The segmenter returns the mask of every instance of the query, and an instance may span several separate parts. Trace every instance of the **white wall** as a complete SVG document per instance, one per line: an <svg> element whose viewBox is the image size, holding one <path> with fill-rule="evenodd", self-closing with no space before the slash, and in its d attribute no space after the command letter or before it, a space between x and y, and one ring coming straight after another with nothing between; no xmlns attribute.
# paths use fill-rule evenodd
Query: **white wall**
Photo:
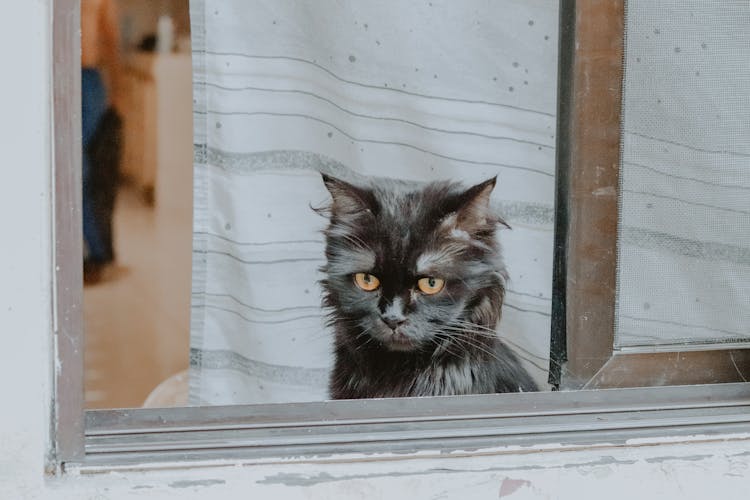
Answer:
<svg viewBox="0 0 750 500"><path fill-rule="evenodd" d="M49 360L50 304L50 88L49 84L50 68L50 30L49 1L14 1L9 15L0 16L0 56L3 66L0 88L0 224L3 234L0 249L0 335L4 346L0 351L0 394L3 399L0 422L0 498L15 498L2 491L10 487L18 491L38 491L42 485L51 377Z"/></svg>
<svg viewBox="0 0 750 500"><path fill-rule="evenodd" d="M750 445L748 435L731 437L714 436L709 442L663 444L656 446L605 447L564 452L513 453L508 450L489 450L485 456L471 451L467 457L420 458L407 460L340 463L296 464L292 463L147 472L116 472L92 475L65 474L62 478L45 477L44 469L51 388L50 351L50 105L50 0L14 1L13 15L0 16L0 58L5 66L0 84L0 227L4 233L0 249L0 334L4 343L0 353L0 395L4 399L0 413L0 499L37 499L224 498L389 498L564 498L587 499L616 498L746 499L750 474Z"/></svg>

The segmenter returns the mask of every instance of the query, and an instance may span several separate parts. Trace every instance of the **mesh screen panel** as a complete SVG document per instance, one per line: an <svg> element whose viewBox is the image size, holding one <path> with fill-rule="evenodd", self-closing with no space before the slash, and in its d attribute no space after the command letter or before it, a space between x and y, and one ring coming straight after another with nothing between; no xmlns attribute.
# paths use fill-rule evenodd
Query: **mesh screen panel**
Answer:
<svg viewBox="0 0 750 500"><path fill-rule="evenodd" d="M750 2L743 0L715 2L630 0L627 7L619 241L618 297L615 347L696 345L745 342L750 339Z"/></svg>

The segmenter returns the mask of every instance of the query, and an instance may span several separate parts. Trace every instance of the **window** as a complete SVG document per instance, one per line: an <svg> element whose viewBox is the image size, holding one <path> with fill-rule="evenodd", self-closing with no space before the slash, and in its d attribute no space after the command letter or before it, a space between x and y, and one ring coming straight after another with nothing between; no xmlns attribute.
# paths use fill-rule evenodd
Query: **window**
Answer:
<svg viewBox="0 0 750 500"><path fill-rule="evenodd" d="M58 372L57 459L71 467L107 468L117 465L126 467L147 461L235 459L239 460L338 453L463 449L519 444L619 442L633 436L646 437L670 433L746 429L747 419L740 406L750 390L746 384L465 396L416 399L397 399L269 405L97 411L83 413L79 303L80 227L67 216L78 204L77 158L74 129L79 101L64 90L70 86L55 84L56 183L56 329L62 369ZM700 344L687 354L679 344L643 350L616 339L617 294L618 228L623 199L620 194L621 156L624 2L594 3L561 1L561 34L557 148L557 210L551 382L563 389L592 389L744 381L748 356L736 346L726 349ZM55 76L75 85L75 77L70 73L74 32L65 16L76 3L60 1L55 4ZM628 16L636 16L648 3L630 2ZM640 17L627 18L636 27Z"/></svg>
<svg viewBox="0 0 750 500"><path fill-rule="evenodd" d="M693 32L700 5L695 4L629 2L626 18L607 14L603 5L593 9L589 17L576 16L578 38L573 87L590 89L586 100L573 100L569 192L567 338L568 387L596 388L746 381L747 310L742 305L747 292L747 266L731 254L747 243L745 237L728 235L746 232L742 223L728 217L741 216L748 199L735 169L746 161L745 145L733 135L732 103L747 93L747 85L741 90L732 85L723 87L713 99L704 97L712 74L722 73L742 51L743 35L738 32L729 38L718 34L712 24L725 22L726 13L701 11L712 22ZM703 129L695 117L722 122L723 137ZM620 38L608 38L603 32L620 32L626 27L625 54L611 51ZM730 62L721 62L706 52L709 42ZM706 217L720 221L722 236L705 221Z"/></svg>

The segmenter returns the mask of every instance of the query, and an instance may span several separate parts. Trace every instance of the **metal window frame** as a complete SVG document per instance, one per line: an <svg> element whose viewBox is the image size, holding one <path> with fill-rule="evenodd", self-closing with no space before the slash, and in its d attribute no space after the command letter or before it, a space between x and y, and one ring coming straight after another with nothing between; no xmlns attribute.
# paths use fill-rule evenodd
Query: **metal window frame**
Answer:
<svg viewBox="0 0 750 500"><path fill-rule="evenodd" d="M54 200L53 317L57 364L52 422L54 449L52 466L85 472L154 467L177 467L278 460L361 460L362 454L386 454L408 457L421 450L420 457L440 457L499 447L513 453L525 450L517 447L554 445L556 450L567 447L632 445L630 438L659 440L667 436L704 435L703 439L750 430L750 383L693 386L424 398L411 398L310 403L84 411L81 265L80 90L79 0L53 0L54 105ZM578 234L575 225L568 225L567 213L575 214L568 165L575 165L575 142L569 150L572 113L580 96L564 83L574 63L575 24L569 21L587 16L587 11L600 4L623 4L623 0L561 0L561 91L558 168L564 170L557 192L559 230L555 235L556 286L555 310L560 314L567 311L568 326L555 329L569 347L581 327L571 315L571 299L580 307L586 306L585 293L569 285L576 271L565 255L579 257L577 247L571 247L571 235ZM599 368L611 357L612 344L601 343L601 352L608 354ZM612 334L605 317L600 331ZM600 264L613 273L613 262ZM615 307L613 302L605 301L605 309ZM574 140L595 140L579 136Z"/></svg>
<svg viewBox="0 0 750 500"><path fill-rule="evenodd" d="M84 456L84 397L83 358L84 354L82 268L82 224L81 197L82 185L81 172L82 150L81 143L80 0L52 0L52 57L53 63L52 80L53 98L52 123L53 150L52 159L53 198L52 209L54 251L52 260L53 292L52 314L54 355L54 396L51 419L53 439L52 459L58 464L70 461L82 460Z"/></svg>
<svg viewBox="0 0 750 500"><path fill-rule="evenodd" d="M437 458L479 452L521 453L548 448L558 450L594 446L632 446L632 439L655 443L667 436L674 442L676 436L714 440L720 435L747 433L750 428L750 383L585 391L392 399L267 405L87 411L85 459L79 462L66 464L66 469L89 472L136 468L264 463L276 460L319 461L376 459L380 456L408 458L418 452L420 458Z"/></svg>

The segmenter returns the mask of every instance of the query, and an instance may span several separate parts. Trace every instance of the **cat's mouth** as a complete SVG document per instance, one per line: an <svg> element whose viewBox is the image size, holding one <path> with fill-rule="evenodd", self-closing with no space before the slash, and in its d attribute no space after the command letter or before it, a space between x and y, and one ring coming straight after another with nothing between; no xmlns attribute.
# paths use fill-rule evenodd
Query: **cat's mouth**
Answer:
<svg viewBox="0 0 750 500"><path fill-rule="evenodd" d="M385 340L385 344L389 349L397 351L409 351L414 349L416 345L413 340L398 330L395 330L390 333Z"/></svg>

